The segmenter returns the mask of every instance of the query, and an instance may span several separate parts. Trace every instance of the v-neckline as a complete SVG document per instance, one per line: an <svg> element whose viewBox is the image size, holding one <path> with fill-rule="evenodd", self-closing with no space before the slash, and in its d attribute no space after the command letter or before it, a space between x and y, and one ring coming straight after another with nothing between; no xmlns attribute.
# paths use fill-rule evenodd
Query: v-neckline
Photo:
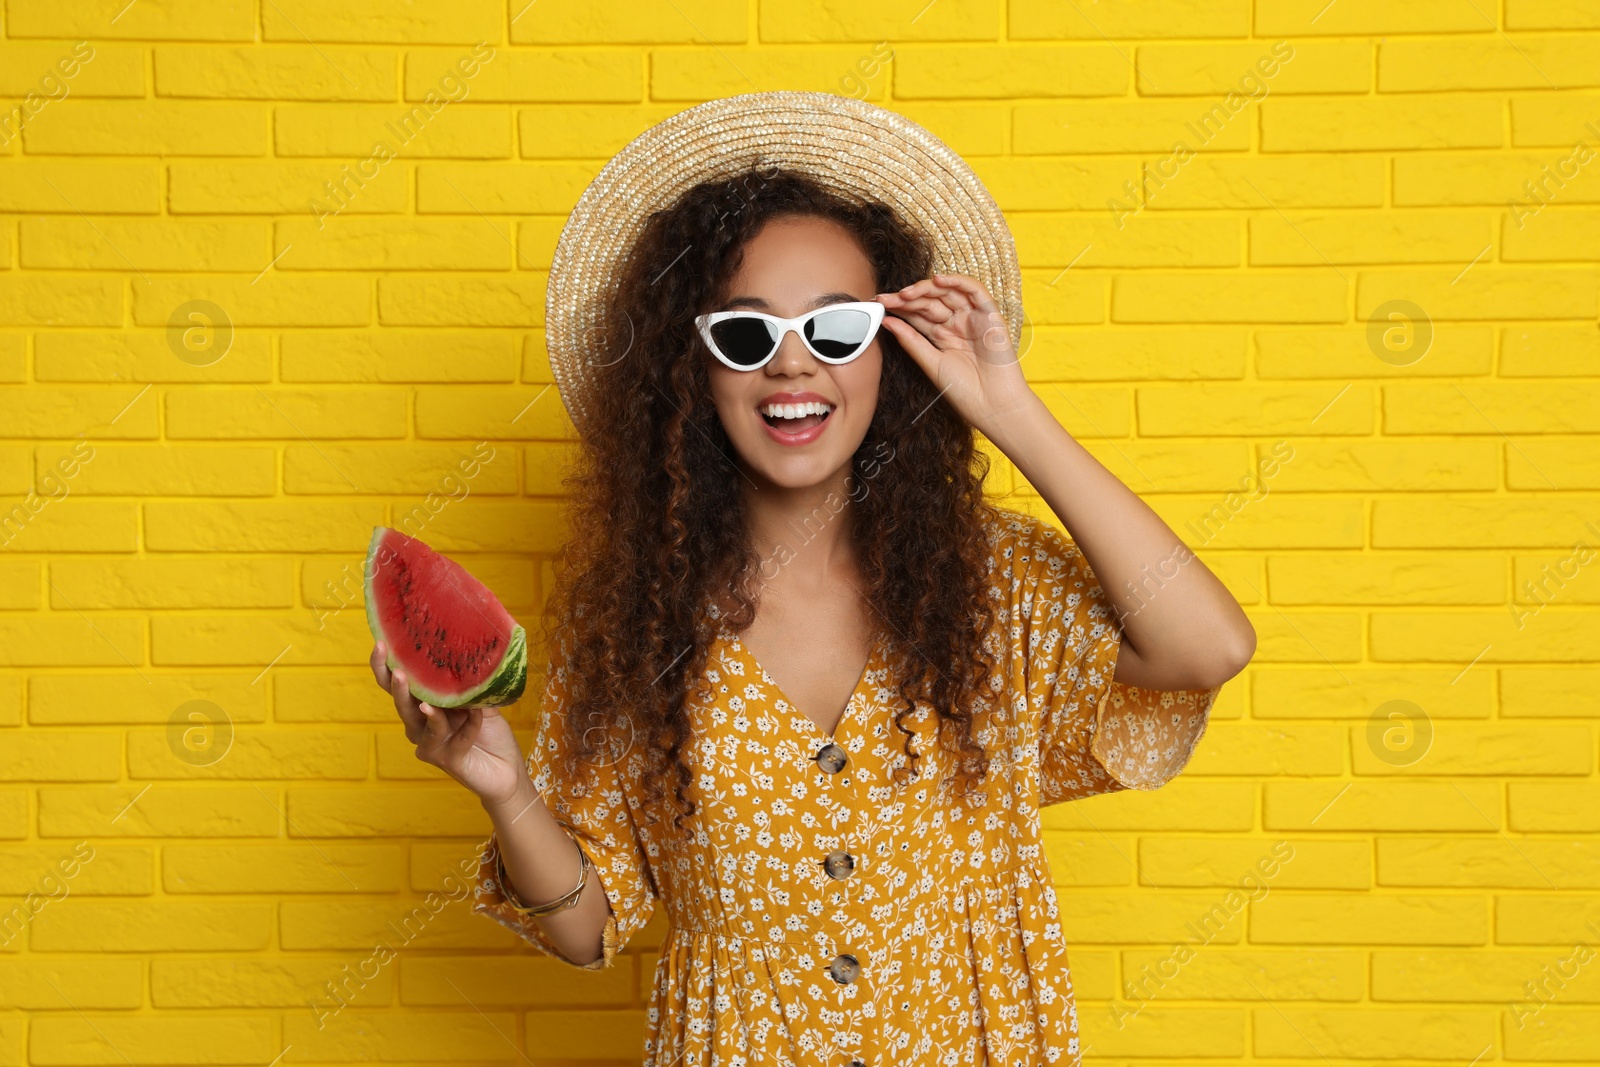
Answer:
<svg viewBox="0 0 1600 1067"><path fill-rule="evenodd" d="M757 659L753 651L734 633L723 625L718 636L734 648L793 713L804 719L810 732L828 743L838 743L846 726L856 713L862 692L879 660L881 641L875 637L871 643L868 658L832 733L828 733L783 691L782 687Z"/></svg>

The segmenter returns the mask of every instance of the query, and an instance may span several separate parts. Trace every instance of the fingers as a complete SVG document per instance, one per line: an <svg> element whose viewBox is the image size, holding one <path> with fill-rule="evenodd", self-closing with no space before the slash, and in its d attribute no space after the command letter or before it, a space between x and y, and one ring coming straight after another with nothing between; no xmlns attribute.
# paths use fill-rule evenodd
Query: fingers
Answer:
<svg viewBox="0 0 1600 1067"><path fill-rule="evenodd" d="M403 670L397 670L392 673L388 687L398 713L405 727L407 739L415 743L419 742L424 732L426 721L418 703L408 690L409 682Z"/></svg>
<svg viewBox="0 0 1600 1067"><path fill-rule="evenodd" d="M385 644L381 641L376 643L369 659L369 663L379 687L387 690L390 686L390 673L386 661L387 649Z"/></svg>

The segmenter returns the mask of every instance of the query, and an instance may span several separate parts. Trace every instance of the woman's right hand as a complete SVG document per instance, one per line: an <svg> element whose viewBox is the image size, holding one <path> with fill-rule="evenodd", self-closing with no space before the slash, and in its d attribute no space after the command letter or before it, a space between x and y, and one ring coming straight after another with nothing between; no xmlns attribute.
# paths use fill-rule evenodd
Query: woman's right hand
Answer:
<svg viewBox="0 0 1600 1067"><path fill-rule="evenodd" d="M386 663L387 649L383 642L377 642L369 660L376 682L390 693L405 728L406 738L415 745L417 759L439 768L479 797L485 806L504 805L529 785L524 759L510 725L495 707L436 708L418 700L410 693L404 669L391 672Z"/></svg>

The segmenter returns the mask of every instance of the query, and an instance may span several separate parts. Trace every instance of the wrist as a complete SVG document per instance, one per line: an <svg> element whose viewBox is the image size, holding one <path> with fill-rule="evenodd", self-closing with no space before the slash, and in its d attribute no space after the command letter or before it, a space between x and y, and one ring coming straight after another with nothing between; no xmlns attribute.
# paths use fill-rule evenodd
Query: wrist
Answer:
<svg viewBox="0 0 1600 1067"><path fill-rule="evenodd" d="M525 814L535 804L541 802L540 794L534 789L531 779L524 775L519 775L518 783L508 796L502 797L479 796L480 803L497 828L504 828Z"/></svg>
<svg viewBox="0 0 1600 1067"><path fill-rule="evenodd" d="M980 432L1009 458L1013 458L1020 445L1042 420L1054 425L1058 424L1041 397L1030 388L1025 388L1011 400L994 407Z"/></svg>

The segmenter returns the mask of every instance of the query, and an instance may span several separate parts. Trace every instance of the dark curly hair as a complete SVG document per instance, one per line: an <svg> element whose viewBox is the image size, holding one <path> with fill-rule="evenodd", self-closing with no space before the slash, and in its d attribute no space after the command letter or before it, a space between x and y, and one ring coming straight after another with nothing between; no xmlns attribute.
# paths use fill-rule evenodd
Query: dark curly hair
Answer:
<svg viewBox="0 0 1600 1067"><path fill-rule="evenodd" d="M708 370L712 357L692 324L695 315L716 309L750 239L774 217L812 216L834 221L854 235L874 269L878 292L894 291L929 275L932 255L925 241L886 204L845 198L801 173L753 164L735 177L696 186L649 217L607 302L588 401L589 425L601 426L564 482L571 495L568 540L545 611L546 636L561 631L569 648L566 728L575 764L596 757L595 733L647 748L650 821L664 788L662 769L672 766L678 822L693 809L687 753L689 685L709 693L702 676L716 628L705 606L714 601L735 633L751 625L758 605L750 580L760 562L749 540L735 454L712 401ZM987 771L985 751L973 738L974 711L986 697L993 661L984 643L993 622L985 526L996 510L983 494L990 461L975 445L974 432L887 330L881 330L882 370L877 409L852 462L852 531L878 636L906 654L895 719L914 778L919 758L903 718L923 701L936 710L939 741L958 755L958 777L981 780Z"/></svg>

